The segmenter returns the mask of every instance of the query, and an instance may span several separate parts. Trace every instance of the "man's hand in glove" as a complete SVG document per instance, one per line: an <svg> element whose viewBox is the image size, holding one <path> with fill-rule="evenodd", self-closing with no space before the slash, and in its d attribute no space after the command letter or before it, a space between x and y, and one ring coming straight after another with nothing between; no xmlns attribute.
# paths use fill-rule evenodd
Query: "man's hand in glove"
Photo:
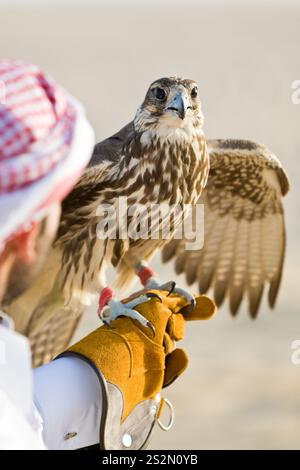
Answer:
<svg viewBox="0 0 300 470"><path fill-rule="evenodd" d="M152 290L131 297L124 302L131 302L140 295L148 295L150 299L134 308L154 326L155 334L135 320L125 317L121 317L113 321L111 327L105 325L99 328L68 349L63 355L76 355L87 361L92 365L100 380L104 397L104 410L100 426L100 447L107 449L138 449L144 447L150 435L152 429L161 412L164 402L160 395L161 389L171 384L186 368L188 364L188 355L183 349L176 348L175 342L183 339L185 331L185 321L208 319L215 313L216 308L211 299L206 296L200 296L196 298L196 306L192 308L184 297L166 292Z"/></svg>

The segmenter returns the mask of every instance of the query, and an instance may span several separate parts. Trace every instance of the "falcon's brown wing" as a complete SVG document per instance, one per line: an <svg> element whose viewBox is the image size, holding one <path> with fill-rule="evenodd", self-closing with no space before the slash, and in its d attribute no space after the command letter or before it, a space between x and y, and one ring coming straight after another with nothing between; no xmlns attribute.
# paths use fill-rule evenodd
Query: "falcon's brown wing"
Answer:
<svg viewBox="0 0 300 470"><path fill-rule="evenodd" d="M184 251L185 242L181 240L172 240L163 248L163 260L167 261L174 257L176 273L186 272L187 283L192 284L197 281L200 293L205 293L213 287L215 301L218 305L222 304L226 296L229 296L230 312L235 315L244 296L248 297L250 316L256 317L265 285L269 283L269 305L274 307L281 279L285 249L285 225L282 198L289 190L289 180L278 159L265 147L250 141L240 140L210 140L208 144L211 166L207 185L199 201L204 204L204 245L200 251Z"/></svg>
<svg viewBox="0 0 300 470"><path fill-rule="evenodd" d="M95 145L94 151L91 159L89 164L89 168L101 164L105 161L117 162L120 157L122 150L124 144L130 137L134 132L133 120L125 126L115 134L108 138Z"/></svg>

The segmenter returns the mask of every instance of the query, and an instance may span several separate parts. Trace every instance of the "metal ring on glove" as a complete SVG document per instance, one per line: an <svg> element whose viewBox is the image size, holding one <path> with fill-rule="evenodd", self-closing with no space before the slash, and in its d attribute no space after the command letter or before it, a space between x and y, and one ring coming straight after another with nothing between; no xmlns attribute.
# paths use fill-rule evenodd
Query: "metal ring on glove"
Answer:
<svg viewBox="0 0 300 470"><path fill-rule="evenodd" d="M160 407L157 418L157 422L158 424L162 430L166 431L170 430L173 425L174 421L174 409L172 404L168 399L164 398L162 398ZM170 416L168 424L166 425L163 424L160 419L161 412L164 405L165 403L168 407L170 411Z"/></svg>

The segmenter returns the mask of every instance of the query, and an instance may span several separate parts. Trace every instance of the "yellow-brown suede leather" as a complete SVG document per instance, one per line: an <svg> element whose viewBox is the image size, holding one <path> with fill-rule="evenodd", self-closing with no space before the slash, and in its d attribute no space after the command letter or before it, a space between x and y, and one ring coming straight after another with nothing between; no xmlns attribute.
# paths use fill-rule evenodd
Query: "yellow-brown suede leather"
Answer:
<svg viewBox="0 0 300 470"><path fill-rule="evenodd" d="M121 317L112 322L112 327L102 326L68 349L68 352L73 352L81 355L92 362L97 369L104 375L105 379L115 385L121 390L124 399L123 420L127 417L137 404L144 400L154 397L161 389L174 381L186 368L188 364L188 357L184 350L175 348L174 342L183 338L185 329L185 320L198 320L210 318L217 310L212 300L205 296L199 296L196 300L196 306L193 310L187 303L186 299L176 294L170 295L166 292L151 290L162 298L162 302L155 298L151 298L148 302L138 305L135 309L153 324L156 332L154 337L149 329L145 328L138 322L129 318Z"/></svg>

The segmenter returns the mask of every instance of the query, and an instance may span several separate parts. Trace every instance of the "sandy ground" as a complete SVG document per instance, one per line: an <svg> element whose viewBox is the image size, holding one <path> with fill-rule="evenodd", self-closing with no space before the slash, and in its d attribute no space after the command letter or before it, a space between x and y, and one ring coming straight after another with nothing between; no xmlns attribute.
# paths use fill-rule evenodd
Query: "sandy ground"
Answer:
<svg viewBox="0 0 300 470"><path fill-rule="evenodd" d="M0 10L0 55L21 58L37 62L59 80L85 104L99 140L115 131L132 118L150 82L163 75L184 75L198 80L206 118L205 131L209 137L247 137L265 143L279 156L291 176L293 190L286 200L288 233L287 261L280 296L275 313L264 306L257 321L250 321L244 309L235 321L230 318L226 306L220 310L216 318L206 323L189 325L185 345L191 357L190 369L165 395L172 400L176 410L176 424L171 432L156 431L150 447L163 449L210 448L300 448L300 366L291 364L291 342L300 337L299 294L299 209L300 107L291 103L291 82L300 78L300 8L274 7L234 7L98 9L26 9ZM93 308L84 316L79 335L92 329L98 323ZM161 267L158 256L154 264L163 279L174 278L171 267Z"/></svg>

